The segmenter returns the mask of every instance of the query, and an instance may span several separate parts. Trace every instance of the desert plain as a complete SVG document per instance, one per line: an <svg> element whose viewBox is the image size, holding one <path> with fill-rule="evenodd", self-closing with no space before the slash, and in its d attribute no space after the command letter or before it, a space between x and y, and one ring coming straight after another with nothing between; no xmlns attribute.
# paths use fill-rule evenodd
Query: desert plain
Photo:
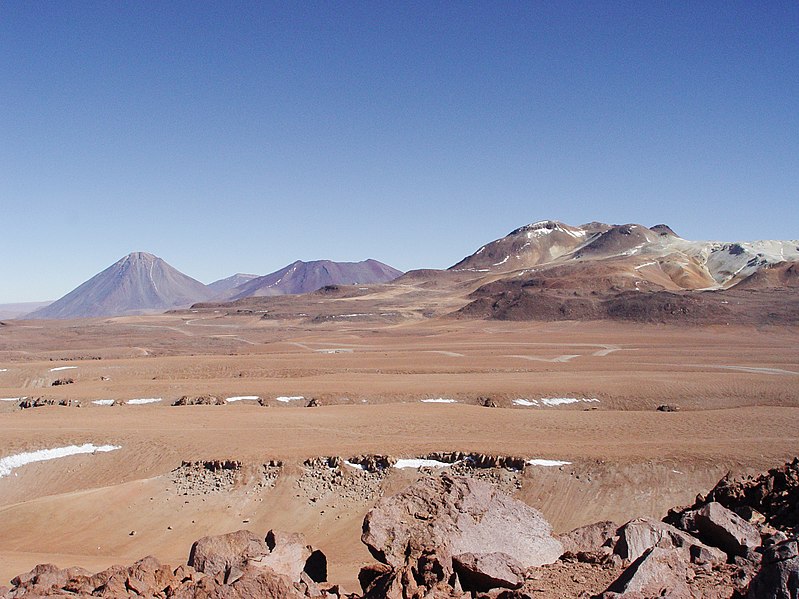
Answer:
<svg viewBox="0 0 799 599"><path fill-rule="evenodd" d="M38 450L90 443L119 449L26 464L0 478L0 582L43 562L97 570L150 555L169 563L184 563L192 540L239 529L299 531L329 556L329 578L355 591L359 566L373 561L359 540L363 516L379 496L401 488L425 472L393 468L378 481L362 479L358 470L343 466L332 483L330 469L312 458L374 454L417 459L438 452L468 452L564 462L554 466L531 466L498 482L516 497L541 510L557 532L606 518L620 523L637 516L662 517L670 506L689 504L727 472L753 475L799 455L799 329L795 326L650 324L607 321L509 322L445 317L448 307L432 296L426 315L343 307L311 322L303 311L277 319L254 311L209 307L154 315L68 321L4 321L0 327L0 407L0 458ZM204 479L183 462L235 460L243 466L233 476ZM171 406L180 397L250 398L219 405ZM73 404L20 409L16 399L40 397ZM146 398L162 400L139 405L124 403ZM65 377L72 383L52 386ZM94 404L113 399L118 405Z"/></svg>

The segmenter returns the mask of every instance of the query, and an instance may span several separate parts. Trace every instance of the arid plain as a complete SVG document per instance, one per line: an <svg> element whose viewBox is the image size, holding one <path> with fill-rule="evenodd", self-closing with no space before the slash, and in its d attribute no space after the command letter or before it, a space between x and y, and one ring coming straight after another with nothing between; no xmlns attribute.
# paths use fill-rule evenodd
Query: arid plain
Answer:
<svg viewBox="0 0 799 599"><path fill-rule="evenodd" d="M558 531L606 518L621 522L640 515L662 516L669 506L689 503L728 471L752 474L780 464L799 452L799 329L793 326L689 326L610 322L508 322L437 317L452 307L430 293L430 317L365 308L357 301L313 322L297 317L273 319L248 310L199 309L160 315L72 321L5 321L0 341L0 398L74 399L81 407L49 406L20 410L16 401L0 401L0 456L82 443L119 445L119 450L29 464L0 479L0 581L45 562L98 569L151 554L170 563L183 563L193 539L241 528L299 530L331 557L330 578L355 590L358 567L371 559L359 540L361 520L378 495L399 488L422 473L395 469L374 485L345 470L345 484L331 487L307 475L309 457L378 454L410 459L436 452L460 451L567 461L560 467L529 467L509 484L515 496L540 509ZM200 488L188 487L182 461L237 459L245 466L234 480ZM180 396L259 397L220 405L171 406ZM97 400L127 401L139 398L163 399L146 405L96 405ZM271 461L282 463L278 476L264 479L261 467ZM546 398L574 398L576 403L539 402ZM54 380L67 377L75 382L52 387ZM665 404L680 408L672 413L656 410Z"/></svg>

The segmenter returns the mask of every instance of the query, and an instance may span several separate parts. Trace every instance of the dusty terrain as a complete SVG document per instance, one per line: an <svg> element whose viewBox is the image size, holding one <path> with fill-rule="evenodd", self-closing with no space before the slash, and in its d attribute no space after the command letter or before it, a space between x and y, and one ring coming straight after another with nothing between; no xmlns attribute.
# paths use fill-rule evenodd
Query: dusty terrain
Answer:
<svg viewBox="0 0 799 599"><path fill-rule="evenodd" d="M560 467L528 467L513 480L502 480L520 499L542 510L558 532L606 518L621 522L639 515L662 517L669 506L692 503L727 471L757 473L799 454L799 329L793 327L636 325L612 322L529 323L419 318L401 310L378 318L366 311L334 309L324 319L263 319L261 313L210 308L165 315L64 322L7 322L0 326L0 398L76 399L83 407L52 406L20 410L14 401L0 401L0 457L46 448L86 443L119 445L120 450L29 464L0 479L0 581L42 562L100 568L150 555L178 564L186 558L186 548L198 537L242 528L298 530L337 561L331 562L330 577L355 591L358 567L370 559L359 539L362 517L380 494L395 491L423 473L393 469L379 480L360 480L358 471L303 465L308 457L374 454L413 458L453 450L573 462ZM231 476L206 480L181 470L182 461L238 459L243 467ZM259 396L264 406L251 399L220 406L170 406L179 396ZM518 406L512 400L547 398L598 399L559 405ZM95 399L163 398L159 404L98 406ZM282 462L275 476L261 476L264 463ZM431 291L429 305L414 310L440 310ZM656 411L663 404L679 406L679 412ZM453 399L456 403L422 403L422 399ZM75 382L52 387L54 380L67 377ZM303 407L314 398L322 407ZM489 398L497 408L481 406Z"/></svg>

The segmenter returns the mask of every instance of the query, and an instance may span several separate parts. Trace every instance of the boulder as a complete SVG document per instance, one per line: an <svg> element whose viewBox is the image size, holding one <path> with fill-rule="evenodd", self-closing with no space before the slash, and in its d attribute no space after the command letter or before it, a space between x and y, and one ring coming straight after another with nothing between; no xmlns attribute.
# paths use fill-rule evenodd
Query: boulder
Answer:
<svg viewBox="0 0 799 599"><path fill-rule="evenodd" d="M451 572L451 556L466 553L505 553L525 567L536 566L555 562L562 553L563 545L551 535L551 527L537 510L504 494L486 482L460 477L455 477L445 473L437 477L426 477L393 496L381 499L364 518L362 540L376 559L397 568L418 559L426 549L434 547L447 572Z"/></svg>
<svg viewBox="0 0 799 599"><path fill-rule="evenodd" d="M671 599L694 599L687 581L691 573L686 564L682 553L677 549L649 548L627 568L619 578L615 580L601 596L604 599L616 597L661 597Z"/></svg>
<svg viewBox="0 0 799 599"><path fill-rule="evenodd" d="M248 559L247 564L252 567L259 568L265 567L285 576L293 582L300 582L304 573L314 582L318 583L327 581L327 560L325 555L308 544L304 536L299 533L287 533L270 530L266 537L267 553Z"/></svg>
<svg viewBox="0 0 799 599"><path fill-rule="evenodd" d="M287 578L276 573L267 568L244 568L230 584L223 584L219 580L209 576L201 579L195 583L183 585L169 596L174 599L303 599L306 595L298 590Z"/></svg>
<svg viewBox="0 0 799 599"><path fill-rule="evenodd" d="M630 521L618 530L619 537L613 551L623 559L635 561L649 549L655 547L666 549L677 549L686 561L711 561L722 562L726 561L726 554L714 547L709 547L693 536L668 524L647 518L641 518Z"/></svg>
<svg viewBox="0 0 799 599"><path fill-rule="evenodd" d="M247 530L240 530L231 533L215 536L207 536L200 539L192 545L188 561L188 565L193 567L198 571L214 576L227 571L234 566L242 569L249 560L268 554L269 550L265 542L257 535Z"/></svg>
<svg viewBox="0 0 799 599"><path fill-rule="evenodd" d="M468 591L483 592L496 588L516 589L522 586L524 579L524 568L513 558L503 553L496 552L479 554L469 553L460 554L453 557L453 565L463 590Z"/></svg>
<svg viewBox="0 0 799 599"><path fill-rule="evenodd" d="M562 534L557 537L562 544L565 553L577 554L580 553L597 552L606 547L610 547L617 533L618 525L611 521L602 521L577 528L567 533Z"/></svg>
<svg viewBox="0 0 799 599"><path fill-rule="evenodd" d="M716 502L711 502L698 510L687 515L686 519L692 521L700 539L706 543L720 548L731 556L744 556L750 550L760 546L761 540L757 528L730 510Z"/></svg>
<svg viewBox="0 0 799 599"><path fill-rule="evenodd" d="M748 599L799 599L799 555L797 551L797 540L793 538L776 544L764 549L761 568L752 581L749 588Z"/></svg>

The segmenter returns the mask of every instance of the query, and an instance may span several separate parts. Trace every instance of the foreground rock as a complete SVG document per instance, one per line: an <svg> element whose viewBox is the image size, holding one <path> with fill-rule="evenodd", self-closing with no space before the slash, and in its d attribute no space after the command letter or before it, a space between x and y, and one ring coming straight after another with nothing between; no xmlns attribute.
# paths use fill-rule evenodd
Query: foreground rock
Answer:
<svg viewBox="0 0 799 599"><path fill-rule="evenodd" d="M749 599L771 598L778 599L793 599L799 596L799 556L797 552L797 543L796 538L776 543L764 551L761 569L751 582L748 595Z"/></svg>
<svg viewBox="0 0 799 599"><path fill-rule="evenodd" d="M631 597L635 594L640 597L667 597L671 599L694 599L688 584L689 572L683 557L677 549L664 549L655 547L647 550L602 594L602 599L609 599L617 597Z"/></svg>
<svg viewBox="0 0 799 599"><path fill-rule="evenodd" d="M380 500L364 519L362 539L374 557L388 568L367 568L360 578L366 597L406 597L414 594L458 597L461 590L480 591L498 587L517 588L522 585L524 569L556 561L563 551L563 545L551 535L551 528L538 511L501 493L489 483L444 474L438 477L424 478L396 495Z"/></svg>
<svg viewBox="0 0 799 599"><path fill-rule="evenodd" d="M144 558L129 567L115 566L94 575L80 568L61 569L49 564L39 565L29 572L18 576L11 581L13 589L0 590L0 598L63 597L139 597L187 599L237 599L241 598L290 599L339 597L339 589L326 583L326 558L322 552L309 546L302 535L269 531L266 540L246 529L223 535L204 537L193 544L187 565L175 568L162 564L153 557Z"/></svg>
<svg viewBox="0 0 799 599"><path fill-rule="evenodd" d="M381 499L364 519L362 539L380 563L364 566L359 573L362 595L343 593L337 586L327 583L327 556L307 543L302 535L271 531L264 537L245 530L199 539L191 548L188 564L173 568L149 556L128 567L115 566L94 575L80 568L61 569L44 563L12 580L12 589L0 587L0 599L47 597L257 598L436 599L503 599L554 598L647 599L657 597L676 599L799 599L799 558L795 528L787 526L798 508L793 477L797 460L762 477L745 481L722 480L710 494L688 509L670 512L666 522L641 517L618 527L611 522L596 523L553 538L550 527L536 510L501 493L494 485L449 474L427 475L395 496ZM392 460L384 456L359 456L345 463L337 458L323 458L318 465L325 470L347 468L361 474L386 471ZM201 463L204 471L236 471L237 461ZM736 511L730 510L716 498L728 502ZM754 501L763 511L753 509Z"/></svg>
<svg viewBox="0 0 799 599"><path fill-rule="evenodd" d="M435 547L439 555L457 555L463 553L506 553L525 567L553 563L563 552L562 544L552 536L551 527L538 511L525 504L499 492L491 485L485 482L445 475L423 479L394 496L382 499L367 515L364 521L362 539L377 560L395 567L403 566L409 557L420 555L425 548Z"/></svg>

